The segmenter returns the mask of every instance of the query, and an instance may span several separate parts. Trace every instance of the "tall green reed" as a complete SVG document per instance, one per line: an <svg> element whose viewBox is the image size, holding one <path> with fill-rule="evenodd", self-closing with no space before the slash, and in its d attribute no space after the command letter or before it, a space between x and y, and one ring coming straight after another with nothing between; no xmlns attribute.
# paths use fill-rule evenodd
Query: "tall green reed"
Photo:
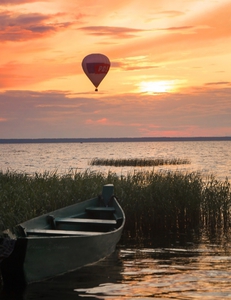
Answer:
<svg viewBox="0 0 231 300"><path fill-rule="evenodd" d="M203 194L202 209L204 213L203 218L204 216L204 222L208 227L213 228L220 228L222 227L226 229L229 228L231 219L230 218L231 198L231 194L230 183L227 178L225 181L218 181L212 174L206 182L203 190Z"/></svg>
<svg viewBox="0 0 231 300"><path fill-rule="evenodd" d="M190 161L187 159L180 159L176 158L170 159L163 159L159 158L155 159L149 158L151 159L143 158L121 159L110 159L98 158L94 158L90 163L90 165L96 165L113 166L117 167L126 166L132 166L137 167L135 166L145 167L165 165L175 165L186 164L190 164Z"/></svg>
<svg viewBox="0 0 231 300"><path fill-rule="evenodd" d="M145 236L150 237L162 231L166 232L173 231L184 232L204 227L215 229L221 228L228 229L231 222L231 192L229 180L219 181L213 176L204 179L198 172L185 173L177 172L135 171L123 176L119 176L112 172L106 174L87 170L83 172L74 171L60 177L56 172L51 173L47 172L31 176L14 172L0 172L0 229L10 228L21 222L42 214L76 202L81 201L97 196L101 191L103 185L109 183L114 184L116 194L126 214L126 222L124 234L129 237Z"/></svg>
<svg viewBox="0 0 231 300"><path fill-rule="evenodd" d="M6 229L26 220L67 205L93 197L99 193L99 187L111 180L110 175L106 176L100 173L95 173L88 171L82 173L74 172L61 176L54 172L53 173L47 172L40 174L37 173L32 176L25 174L19 174L15 172L11 172L7 171L6 173L0 172L0 230Z"/></svg>

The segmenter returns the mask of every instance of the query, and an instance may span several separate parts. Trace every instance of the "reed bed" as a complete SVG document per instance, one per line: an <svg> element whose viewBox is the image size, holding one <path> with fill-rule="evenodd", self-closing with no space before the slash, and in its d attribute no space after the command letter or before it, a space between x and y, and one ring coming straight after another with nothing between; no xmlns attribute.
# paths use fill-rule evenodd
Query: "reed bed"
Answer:
<svg viewBox="0 0 231 300"><path fill-rule="evenodd" d="M42 214L76 202L85 200L100 194L103 184L112 183L115 187L115 193L126 214L126 223L124 233L125 237L151 237L161 232L184 232L201 228L212 229L228 229L231 222L231 192L229 180L219 181L212 175L205 179L198 173L194 172L189 173L173 172L135 171L125 176L119 176L111 172L107 174L96 172L87 171L83 173L77 172L59 176L55 173L36 174L31 176L14 172L0 172L0 231L14 226L19 223Z"/></svg>
<svg viewBox="0 0 231 300"><path fill-rule="evenodd" d="M191 162L187 159L180 159L176 158L170 159L160 159L162 158L156 159L141 159L137 158L133 159L110 159L98 158L94 158L90 163L90 165L112 166L119 167L125 166L140 167L160 166L161 165L173 165L190 164Z"/></svg>

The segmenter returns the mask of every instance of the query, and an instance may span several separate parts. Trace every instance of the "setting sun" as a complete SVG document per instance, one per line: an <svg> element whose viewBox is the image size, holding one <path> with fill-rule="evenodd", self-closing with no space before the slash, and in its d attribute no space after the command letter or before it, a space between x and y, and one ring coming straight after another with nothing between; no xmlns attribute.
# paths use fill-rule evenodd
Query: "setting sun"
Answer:
<svg viewBox="0 0 231 300"><path fill-rule="evenodd" d="M139 90L143 93L162 93L169 92L174 89L173 88L174 82L172 81L144 81L139 84Z"/></svg>

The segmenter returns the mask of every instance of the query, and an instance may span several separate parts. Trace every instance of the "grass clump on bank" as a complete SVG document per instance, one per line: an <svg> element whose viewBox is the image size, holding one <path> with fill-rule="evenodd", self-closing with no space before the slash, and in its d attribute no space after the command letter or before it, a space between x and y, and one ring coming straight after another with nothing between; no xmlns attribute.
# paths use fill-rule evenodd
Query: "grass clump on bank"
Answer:
<svg viewBox="0 0 231 300"><path fill-rule="evenodd" d="M55 209L94 197L100 193L104 184L111 183L115 185L115 193L125 212L126 216L125 234L129 237L150 237L162 231L177 231L184 232L188 230L202 228L228 228L231 221L230 209L231 205L231 192L229 180L219 181L212 175L205 180L200 174L194 172L190 173L170 172L163 173L151 171L134 172L122 177L110 172L106 175L98 172L87 171L83 173L79 172L59 176L55 173L36 174L32 177L26 174L18 174L14 172L0 173L0 230L4 230L24 221Z"/></svg>
<svg viewBox="0 0 231 300"><path fill-rule="evenodd" d="M175 159L177 158L171 159L141 159L137 158L133 159L112 159L94 158L90 163L90 165L95 165L100 166L98 165L109 166L122 167L126 166L139 167L148 167L152 166L169 165L171 165L190 164L190 161L187 159Z"/></svg>

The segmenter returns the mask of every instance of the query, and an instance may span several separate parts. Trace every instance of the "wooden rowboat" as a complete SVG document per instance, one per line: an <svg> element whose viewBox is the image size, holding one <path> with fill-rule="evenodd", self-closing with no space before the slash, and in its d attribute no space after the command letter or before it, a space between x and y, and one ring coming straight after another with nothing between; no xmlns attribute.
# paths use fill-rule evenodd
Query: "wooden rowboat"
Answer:
<svg viewBox="0 0 231 300"><path fill-rule="evenodd" d="M63 208L54 211L48 214L43 215L25 222L17 226L17 238L14 250L10 256L2 261L1 266L1 270L4 283L12 282L15 278L16 282L23 277L27 283L41 281L82 267L86 265L94 263L104 258L112 253L120 239L125 222L125 216L123 211L117 200L113 195L114 186L111 184L103 186L102 196L98 197Z"/></svg>

